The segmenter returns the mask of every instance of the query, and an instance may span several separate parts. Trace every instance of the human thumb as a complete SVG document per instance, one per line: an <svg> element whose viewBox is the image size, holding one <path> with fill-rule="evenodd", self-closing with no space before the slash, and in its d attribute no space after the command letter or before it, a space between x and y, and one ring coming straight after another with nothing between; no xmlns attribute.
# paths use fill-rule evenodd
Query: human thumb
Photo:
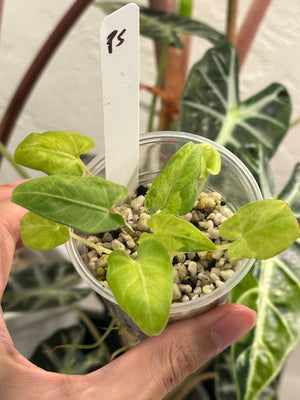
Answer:
<svg viewBox="0 0 300 400"><path fill-rule="evenodd" d="M160 336L148 338L127 353L105 367L90 375L97 379L100 372L106 376L106 383L110 388L110 399L118 399L161 400L171 389L177 385L188 375L194 372L204 364L247 333L255 325L256 314L253 310L238 304L227 304L215 308L197 317L169 325Z"/></svg>

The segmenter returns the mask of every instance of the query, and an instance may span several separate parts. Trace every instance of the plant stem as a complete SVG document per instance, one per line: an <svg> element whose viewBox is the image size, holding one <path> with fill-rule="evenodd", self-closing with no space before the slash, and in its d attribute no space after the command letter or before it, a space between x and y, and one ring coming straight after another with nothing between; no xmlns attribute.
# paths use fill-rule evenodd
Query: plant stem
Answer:
<svg viewBox="0 0 300 400"><path fill-rule="evenodd" d="M253 0L240 29L237 37L236 46L239 62L239 68L241 69L258 29L263 18L271 1L272 0Z"/></svg>
<svg viewBox="0 0 300 400"><path fill-rule="evenodd" d="M226 39L235 45L236 39L236 28L238 9L238 0L228 0L227 17L227 22Z"/></svg>
<svg viewBox="0 0 300 400"><path fill-rule="evenodd" d="M182 35L181 38L184 48L180 49L172 47L168 48L161 88L167 93L168 102L162 101L159 119L159 130L173 129L177 129L179 110L179 105L182 92L186 79L188 64L188 60L190 51L191 37L190 35ZM177 14L178 12L178 1L174 0L150 0L150 7L170 13ZM159 60L161 55L161 44L156 42L155 44L156 48L156 59Z"/></svg>
<svg viewBox="0 0 300 400"><path fill-rule="evenodd" d="M113 329L115 325L115 319L113 318L110 323L104 334L94 343L89 345L72 344L60 345L56 346L48 352L48 353L52 352L57 349L62 348L68 348L83 349L90 350L88 349L93 349L101 345L106 339Z"/></svg>
<svg viewBox="0 0 300 400"><path fill-rule="evenodd" d="M216 246L216 250L214 251L228 250L229 247L231 243L225 243L227 244L218 245Z"/></svg>
<svg viewBox="0 0 300 400"><path fill-rule="evenodd" d="M4 144L0 141L0 154L2 154L10 163L20 175L22 178L29 179L30 177L27 173L20 165L16 163L14 159L7 149Z"/></svg>
<svg viewBox="0 0 300 400"><path fill-rule="evenodd" d="M92 248L93 248L98 251L107 254L109 254L113 251L102 246L96 244L88 240L87 240L76 234L72 231L70 231L70 236L79 241Z"/></svg>
<svg viewBox="0 0 300 400"><path fill-rule="evenodd" d="M290 123L289 129L293 128L299 124L300 124L300 117L297 118L297 119Z"/></svg>
<svg viewBox="0 0 300 400"><path fill-rule="evenodd" d="M199 188L198 187L197 199L199 199L204 187L205 187L207 180L207 176L205 179L204 177L201 181Z"/></svg>
<svg viewBox="0 0 300 400"><path fill-rule="evenodd" d="M73 305L70 305L70 307L73 311L77 313L80 318L84 323L95 340L99 340L101 336L98 330L94 324L86 314L81 310L77 307Z"/></svg>
<svg viewBox="0 0 300 400"><path fill-rule="evenodd" d="M168 45L166 42L162 47L161 55L159 60L157 77L155 85L158 89L161 85L167 57ZM153 130L154 120L156 108L157 98L157 94L155 93L154 92L153 96L150 110L148 126L148 132L152 132Z"/></svg>
<svg viewBox="0 0 300 400"><path fill-rule="evenodd" d="M88 316L87 314L77 307L71 304L70 308L75 312L76 312L85 325L95 341L99 341L101 339L101 335L97 328L93 322ZM102 343L100 343L101 347L109 354L110 354L110 352L108 347L102 340Z"/></svg>
<svg viewBox="0 0 300 400"><path fill-rule="evenodd" d="M134 230L132 228L127 222L124 218L124 225L122 227L125 231L126 233L130 235L130 236L134 241L136 244L138 240L138 237ZM114 206L112 206L110 210L116 214L122 215L118 212L118 211L116 207Z"/></svg>
<svg viewBox="0 0 300 400"><path fill-rule="evenodd" d="M86 173L88 176L94 176L92 173L83 161L79 158L80 165L81 165L83 169Z"/></svg>
<svg viewBox="0 0 300 400"><path fill-rule="evenodd" d="M112 361L120 354L128 350L132 347L130 344L127 344L118 349L114 352L113 352L111 356L110 361Z"/></svg>
<svg viewBox="0 0 300 400"><path fill-rule="evenodd" d="M178 15L183 16L190 18L191 18L192 14L193 6L193 0L180 0L179 9Z"/></svg>

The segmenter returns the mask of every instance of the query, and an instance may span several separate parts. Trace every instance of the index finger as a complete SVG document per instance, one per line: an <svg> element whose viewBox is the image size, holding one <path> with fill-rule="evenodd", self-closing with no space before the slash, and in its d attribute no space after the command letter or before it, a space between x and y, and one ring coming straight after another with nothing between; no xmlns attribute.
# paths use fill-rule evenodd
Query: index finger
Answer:
<svg viewBox="0 0 300 400"><path fill-rule="evenodd" d="M22 182L27 181L23 179L23 180L16 181L12 183L3 185L0 186L0 199L10 198L15 187L22 183Z"/></svg>

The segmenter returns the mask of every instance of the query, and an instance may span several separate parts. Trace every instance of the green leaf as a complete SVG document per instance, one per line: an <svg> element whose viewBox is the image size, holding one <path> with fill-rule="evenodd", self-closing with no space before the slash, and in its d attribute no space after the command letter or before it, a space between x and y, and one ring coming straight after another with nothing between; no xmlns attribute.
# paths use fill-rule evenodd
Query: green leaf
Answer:
<svg viewBox="0 0 300 400"><path fill-rule="evenodd" d="M201 173L200 178L202 179L207 177L208 173L209 173L213 175L218 175L221 169L221 158L220 154L217 149L212 146L205 143L201 143L200 146L203 150L201 161Z"/></svg>
<svg viewBox="0 0 300 400"><path fill-rule="evenodd" d="M188 34L203 38L213 43L215 43L225 38L222 34L204 23L185 17L168 13L150 8L139 6L140 12L140 34L149 38L162 43L166 43L170 46L181 48L184 48L179 36L183 34ZM101 8L105 13L109 14L117 10L121 7L128 3L123 2L111 1L108 2L103 1L95 3L96 6Z"/></svg>
<svg viewBox="0 0 300 400"><path fill-rule="evenodd" d="M288 203L291 208L293 211L299 223L300 223L300 163L297 163L294 168L290 178L289 179L286 185L280 194L278 198Z"/></svg>
<svg viewBox="0 0 300 400"><path fill-rule="evenodd" d="M154 216L147 221L147 225L155 232L152 234L143 233L140 239L140 242L149 238L153 238L163 244L168 251L181 252L207 251L217 249L212 241L203 233L192 224L175 216L166 214L159 214Z"/></svg>
<svg viewBox="0 0 300 400"><path fill-rule="evenodd" d="M33 249L42 251L46 250L51 249L64 243L69 239L70 235L69 230L67 227L44 218L32 212L29 212L24 215L20 221L20 224L22 240L24 245Z"/></svg>
<svg viewBox="0 0 300 400"><path fill-rule="evenodd" d="M300 235L299 225L290 208L285 202L278 200L270 199L268 200L262 200L247 204L240 209L231 217L222 223L220 227L220 235L224 238L232 240L237 240L229 245L228 252L230 258L248 258L265 259L273 257L288 248Z"/></svg>
<svg viewBox="0 0 300 400"><path fill-rule="evenodd" d="M42 171L49 175L57 174L74 175L81 176L83 172L83 164L79 157L82 153L89 152L94 146L94 141L90 138L76 133L64 131L54 131L56 132L32 133L25 138L18 146L15 151L14 156L16 162L24 166L34 169Z"/></svg>
<svg viewBox="0 0 300 400"><path fill-rule="evenodd" d="M190 17L192 16L193 4L193 0L180 0L179 3L179 10L178 14L182 16Z"/></svg>
<svg viewBox="0 0 300 400"><path fill-rule="evenodd" d="M124 311L129 314L139 327L149 336L160 334L166 325L168 320L172 297L172 292L173 270L168 253L162 244L153 239L148 239L141 243L138 250L138 260L136 261L129 257L124 251L118 250L112 252L108 258L108 266L107 281L117 301Z"/></svg>
<svg viewBox="0 0 300 400"><path fill-rule="evenodd" d="M110 359L108 352L101 347L88 352L80 349L72 348L60 348L50 352L54 347L60 345L79 344L83 344L87 333L86 329L83 325L79 324L58 330L54 334L47 338L38 345L30 359L30 361L39 367L45 370L65 374L82 375L93 371L108 363Z"/></svg>
<svg viewBox="0 0 300 400"><path fill-rule="evenodd" d="M25 182L15 188L12 197L12 201L30 210L43 217L59 223L87 233L95 233L113 230L120 228L124 223L123 218L118 214L112 214L109 209L113 204L127 197L127 191L125 187L108 181L99 177L80 177L72 176L58 175L33 179Z"/></svg>
<svg viewBox="0 0 300 400"><path fill-rule="evenodd" d="M232 365L230 353L230 348L227 348L217 356L213 360L213 369L216 374L216 378L214 381L214 389L216 400L237 400L237 396L235 383L232 369Z"/></svg>
<svg viewBox="0 0 300 400"><path fill-rule="evenodd" d="M252 156L255 158L255 169L252 170L256 177L256 179L259 183L263 198L275 198L275 193L272 173L268 156L265 154L265 150L263 146L259 144L256 150L259 152L253 152Z"/></svg>
<svg viewBox="0 0 300 400"><path fill-rule="evenodd" d="M67 262L56 262L51 264L43 264L31 265L18 271L11 271L9 278L8 283L3 296L2 305L4 311L35 311L55 307L68 305L78 301L90 294L90 289L85 289L75 288L81 281L81 279L75 270L72 264Z"/></svg>
<svg viewBox="0 0 300 400"><path fill-rule="evenodd" d="M275 258L256 263L255 274L257 278L256 282L249 274L242 280L243 288L233 288L231 301L243 304L252 308L258 312L256 325L254 329L232 347L232 353L237 386L240 400L255 400L264 389L280 372L288 355L298 342L300 333L300 268L299 264L300 244L296 242L286 251Z"/></svg>
<svg viewBox="0 0 300 400"><path fill-rule="evenodd" d="M215 384L214 388L215 390L216 400L237 400L237 390L233 374L232 365L231 354L230 347L214 358L213 363L213 369L216 374ZM275 379L270 385L266 386L257 398L257 400L278 400L278 388L279 384L278 379Z"/></svg>
<svg viewBox="0 0 300 400"><path fill-rule="evenodd" d="M188 142L182 147L168 160L163 169L155 179L150 188L146 196L145 202L146 212L152 214L161 209L163 213L169 214L184 215L188 213L192 208L196 199L198 183L201 171L201 165L202 147L191 142Z"/></svg>
<svg viewBox="0 0 300 400"><path fill-rule="evenodd" d="M274 154L279 144L288 130L291 111L291 103L287 90L280 84L272 84L245 101L241 101L239 97L238 78L238 61L235 48L230 43L223 41L213 48L209 49L203 58L193 66L182 94L180 109L180 118L178 130L198 134L214 140L228 148L246 163L256 174L260 171L257 162L258 149L259 145L263 146L266 156L270 159Z"/></svg>

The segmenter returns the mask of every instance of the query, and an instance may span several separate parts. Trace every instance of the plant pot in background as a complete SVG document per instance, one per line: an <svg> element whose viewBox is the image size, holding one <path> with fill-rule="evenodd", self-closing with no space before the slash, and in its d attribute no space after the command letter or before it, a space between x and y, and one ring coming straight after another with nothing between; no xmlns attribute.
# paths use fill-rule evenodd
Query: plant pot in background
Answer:
<svg viewBox="0 0 300 400"><path fill-rule="evenodd" d="M170 132L166 131L149 133L140 136L139 184L144 185L153 181L170 157L186 143L190 141L197 143L207 143L217 148L221 155L222 165L220 174L216 176L210 175L204 191L216 191L220 193L231 210L235 211L247 203L262 199L260 190L254 178L248 169L238 158L225 148L203 137L181 132ZM110 290L102 286L87 268L87 247L83 245L78 246L75 240L71 238L67 244L67 248L71 259L78 272L88 285L100 295L111 311L116 317L120 324L125 326L134 339L142 339L146 336L137 326L133 320L120 308ZM235 274L221 286L209 294L188 302L172 304L169 319L169 323L193 317L202 313L225 302L231 289L238 284L250 269L255 259L244 259ZM103 156L96 156L88 165L91 171L96 175L105 177L105 160Z"/></svg>

